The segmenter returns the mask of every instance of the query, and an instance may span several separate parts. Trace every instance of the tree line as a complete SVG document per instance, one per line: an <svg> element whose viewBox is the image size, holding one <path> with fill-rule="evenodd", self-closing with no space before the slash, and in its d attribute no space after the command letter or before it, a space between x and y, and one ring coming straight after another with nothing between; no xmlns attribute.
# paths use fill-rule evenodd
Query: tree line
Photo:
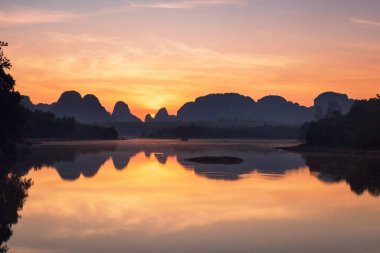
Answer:
<svg viewBox="0 0 380 253"><path fill-rule="evenodd" d="M77 123L74 118L56 118L52 113L38 112L32 112L23 107L21 103L22 97L19 92L15 90L15 81L11 75L5 71L12 69L11 61L5 56L3 48L9 45L5 42L0 41L0 153L6 153L15 152L16 148L16 144L24 142L24 138L76 138L87 139L91 138L104 139L114 139L118 137L117 131L112 127L101 127L93 125L88 125Z"/></svg>
<svg viewBox="0 0 380 253"><path fill-rule="evenodd" d="M378 94L377 97L367 100L362 100L356 101L348 114L342 115L338 112L336 112L331 115L316 122L310 122L303 125L300 131L301 137L305 139L306 145L313 146L338 147L369 148L380 148L380 97Z"/></svg>

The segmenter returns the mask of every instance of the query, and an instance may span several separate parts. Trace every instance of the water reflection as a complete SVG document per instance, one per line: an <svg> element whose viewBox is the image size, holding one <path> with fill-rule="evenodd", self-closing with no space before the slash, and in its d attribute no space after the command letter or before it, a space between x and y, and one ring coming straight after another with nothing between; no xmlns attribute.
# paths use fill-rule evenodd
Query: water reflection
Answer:
<svg viewBox="0 0 380 253"><path fill-rule="evenodd" d="M373 155L358 155L352 156L314 153L297 154L249 144L245 143L234 144L221 142L216 145L205 142L184 144L174 142L138 143L96 142L91 144L74 143L41 145L34 148L29 156L13 166L13 171L25 176L30 169L40 169L44 167L50 167L56 169L61 178L65 180L76 180L82 175L89 178L94 177L107 160L111 159L116 170L126 170L131 159L140 153L144 153L148 160L152 155L161 164L165 165L169 157L175 157L178 163L185 168L193 170L196 174L210 179L231 180L238 180L248 174L255 172L274 178L279 178L287 173L307 166L315 177L323 182L328 183L346 181L350 186L353 192L360 195L367 191L374 196L380 196L380 157ZM237 165L226 165L198 164L185 161L184 159L199 156L232 156L243 158L244 162Z"/></svg>
<svg viewBox="0 0 380 253"><path fill-rule="evenodd" d="M55 144L47 145L40 145L31 149L31 153L27 156L22 158L14 165L12 169L19 174L25 175L32 169L36 169L36 170L47 167L51 167L57 170L62 179L67 180L76 180L82 175L85 177L91 177L95 176L105 161L109 159L111 153L114 152L117 146L116 143L111 142L109 143L104 143L91 145L84 145L80 143L73 145L66 144L64 145L53 145Z"/></svg>
<svg viewBox="0 0 380 253"><path fill-rule="evenodd" d="M14 165L12 173L33 178L35 183L30 192L30 197L23 210L21 222L13 228L15 232L9 244L13 252L19 253L30 252L126 252L227 252L311 252L375 252L380 246L378 238L380 221L378 199L379 177L376 171L377 158L351 158L339 156L308 154L296 154L270 149L267 144L244 142L142 142L122 141L111 142L67 143L55 143L33 147L30 156ZM238 156L245 161L237 165L219 165L193 164L183 160L193 156ZM360 198L351 192L345 183L339 181L347 182L356 194L362 194ZM372 196L362 193L368 189ZM273 146L285 146L277 143Z"/></svg>
<svg viewBox="0 0 380 253"><path fill-rule="evenodd" d="M275 176L280 176L291 170L296 170L306 165L300 155L275 150L259 148L256 146L251 147L246 144L237 146L226 143L221 143L218 145L208 145L204 143L195 143L188 145L182 145L178 143L165 144L165 143L138 145L118 145L112 142L105 144L101 142L90 145L83 145L76 143L63 145L59 144L55 145L41 145L33 148L31 154L25 160L18 163L13 169L19 173L26 175L30 169L39 169L45 167L51 167L57 170L62 179L67 180L76 180L82 175L89 178L94 177L105 162L111 158L116 169L121 170L126 169L131 158L142 152L143 152L148 159L152 154L159 163L165 165L169 157L176 157L178 163L188 169L192 169L198 174L212 179L233 180L238 180L243 175L256 171L260 173ZM184 159L199 155L206 156L211 155L222 156L231 154L238 156L245 161L237 165L217 165L197 164L185 161Z"/></svg>
<svg viewBox="0 0 380 253"><path fill-rule="evenodd" d="M362 195L366 190L373 196L380 196L380 157L377 155L345 155L323 154L315 154L309 153L307 154L303 154L306 163L313 175L314 175L320 180L327 183L337 183L344 181L348 183L352 191L358 195Z"/></svg>
<svg viewBox="0 0 380 253"><path fill-rule="evenodd" d="M3 253L8 251L8 248L5 244L10 238L12 235L12 226L18 223L20 217L19 212L23 207L24 203L28 196L28 190L31 186L31 180L26 179L22 179L19 175L9 170L10 165L9 161L0 161L0 252Z"/></svg>

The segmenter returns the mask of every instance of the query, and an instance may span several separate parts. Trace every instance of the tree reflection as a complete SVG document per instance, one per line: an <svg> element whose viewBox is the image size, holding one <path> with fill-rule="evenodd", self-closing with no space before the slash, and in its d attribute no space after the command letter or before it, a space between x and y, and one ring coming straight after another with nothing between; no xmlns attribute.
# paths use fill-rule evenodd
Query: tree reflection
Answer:
<svg viewBox="0 0 380 253"><path fill-rule="evenodd" d="M313 175L317 176L319 180L327 183L331 183L345 181L350 185L352 191L358 195L362 195L366 190L373 196L380 196L380 158L377 154L371 155L344 155L338 154L334 155L330 154L310 154L303 154L306 163Z"/></svg>
<svg viewBox="0 0 380 253"><path fill-rule="evenodd" d="M0 162L0 253L7 252L8 248L5 243L9 240L12 235L12 226L17 223L20 218L19 211L21 211L26 200L28 196L28 189L32 186L32 181L29 179L24 179L19 175L9 170L10 165L4 162Z"/></svg>

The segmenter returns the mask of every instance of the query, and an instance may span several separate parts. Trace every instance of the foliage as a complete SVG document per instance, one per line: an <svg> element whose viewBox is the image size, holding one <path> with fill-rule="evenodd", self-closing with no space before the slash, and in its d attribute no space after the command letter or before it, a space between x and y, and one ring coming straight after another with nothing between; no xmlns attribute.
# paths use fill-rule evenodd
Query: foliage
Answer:
<svg viewBox="0 0 380 253"><path fill-rule="evenodd" d="M104 127L93 125L83 124L76 122L74 118L70 117L65 118L58 118L53 114L49 112L45 112L37 111L34 112L28 111L28 120L29 122L26 137L33 138L64 138L87 139L116 139L118 135L117 131L112 127Z"/></svg>
<svg viewBox="0 0 380 253"><path fill-rule="evenodd" d="M352 154L350 155L335 153L306 152L301 155L305 160L306 165L309 167L313 175L317 176L320 180L324 180L329 183L334 182L339 182L343 181L347 182L353 192L360 196L366 191L373 196L380 197L380 156L377 154Z"/></svg>
<svg viewBox="0 0 380 253"><path fill-rule="evenodd" d="M338 146L345 146L363 148L380 148L380 97L379 95L374 99L356 101L348 114L344 115L336 115L322 119L317 122L309 122L302 126L300 131L302 136L305 138L307 145L314 146L329 146L333 147Z"/></svg>
<svg viewBox="0 0 380 253"><path fill-rule="evenodd" d="M10 74L5 72L6 69L10 70L11 66L10 61L6 58L3 51L3 47L7 46L7 43L0 41L0 152L6 152L11 149L14 143L20 140L24 132L26 124L26 113L24 109L21 104L21 97L19 93L15 89L15 81Z"/></svg>
<svg viewBox="0 0 380 253"><path fill-rule="evenodd" d="M7 252L9 248L3 244L8 241L12 235L12 225L16 224L20 218L19 212L23 207L24 203L28 196L27 190L31 187L32 183L31 179L25 179L6 168L0 160L0 253Z"/></svg>

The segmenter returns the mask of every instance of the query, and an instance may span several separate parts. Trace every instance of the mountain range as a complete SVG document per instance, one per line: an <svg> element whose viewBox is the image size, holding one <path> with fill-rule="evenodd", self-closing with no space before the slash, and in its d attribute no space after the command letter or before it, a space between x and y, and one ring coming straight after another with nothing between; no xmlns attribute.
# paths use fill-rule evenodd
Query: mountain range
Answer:
<svg viewBox="0 0 380 253"><path fill-rule="evenodd" d="M307 107L291 102L280 96L266 96L256 101L250 97L241 95L236 93L212 94L196 98L195 101L186 103L178 110L177 115L169 115L167 108L162 108L152 117L149 113L144 120L146 122L216 122L220 121L243 122L253 122L287 124L299 124L316 119L320 119L338 111L343 114L347 113L350 109L354 101L345 94L330 92L326 92L319 95L314 101L314 106ZM60 97L57 102L50 104L33 104L29 97L23 96L23 105L27 108L31 110L49 111L59 117L75 117L79 122L90 123L119 122L142 122L139 118L132 114L127 104L122 101L118 101L115 105L112 113L107 112L96 96L89 94L82 97L81 94L75 91L65 91Z"/></svg>

